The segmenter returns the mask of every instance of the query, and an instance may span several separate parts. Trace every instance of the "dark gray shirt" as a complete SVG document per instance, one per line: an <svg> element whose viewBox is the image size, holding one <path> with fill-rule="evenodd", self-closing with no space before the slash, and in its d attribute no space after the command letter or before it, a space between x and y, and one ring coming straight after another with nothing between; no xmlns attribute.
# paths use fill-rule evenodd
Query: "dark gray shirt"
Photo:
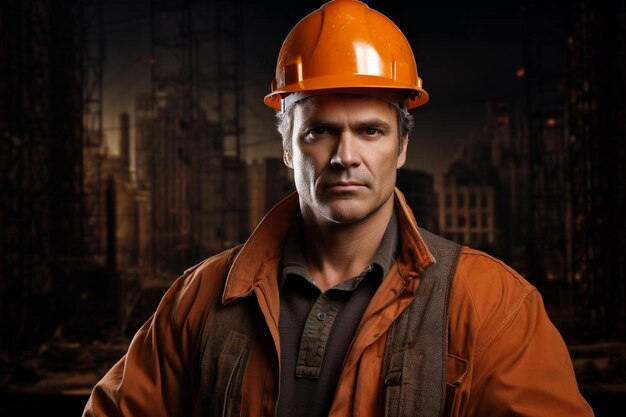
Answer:
<svg viewBox="0 0 626 417"><path fill-rule="evenodd" d="M278 417L327 417L334 396L341 368L348 349L356 331L362 315L381 282L396 260L399 234L397 217L395 211L372 261L361 274L346 280L323 292L316 285L306 265L301 242L303 234L301 224L295 224L289 234L283 254L282 273L279 279L281 304L279 326L281 346L281 376L278 411Z"/></svg>

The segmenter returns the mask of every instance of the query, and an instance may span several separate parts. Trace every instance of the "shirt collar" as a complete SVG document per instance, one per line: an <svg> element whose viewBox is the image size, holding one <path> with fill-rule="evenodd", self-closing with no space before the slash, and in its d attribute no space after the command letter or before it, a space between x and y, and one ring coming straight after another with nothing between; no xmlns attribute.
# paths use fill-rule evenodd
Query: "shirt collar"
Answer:
<svg viewBox="0 0 626 417"><path fill-rule="evenodd" d="M279 293L277 273L281 271L280 264L283 254L284 243L290 227L300 215L298 207L299 199L297 192L293 192L271 209L244 244L232 251L231 257L227 258L228 262L232 262L222 296L222 303L228 303L236 299L250 295L258 286L262 289L256 294L262 294L270 310L264 312L275 320L279 313ZM396 262L399 278L406 283L417 279L424 269L436 261L421 237L414 217L401 191L395 188L395 207L398 218L399 248Z"/></svg>
<svg viewBox="0 0 626 417"><path fill-rule="evenodd" d="M314 284L312 277L306 265L301 239L304 233L302 227L302 222L300 218L299 221L295 221L289 231L284 248L283 253L279 286L282 287L288 274L296 274L306 279L310 282ZM371 262L359 276L359 282L366 273L374 269L375 264L383 271L380 275L381 279L385 277L395 262L397 257L399 246L399 240L398 219L396 211L394 210L383 236L380 244Z"/></svg>

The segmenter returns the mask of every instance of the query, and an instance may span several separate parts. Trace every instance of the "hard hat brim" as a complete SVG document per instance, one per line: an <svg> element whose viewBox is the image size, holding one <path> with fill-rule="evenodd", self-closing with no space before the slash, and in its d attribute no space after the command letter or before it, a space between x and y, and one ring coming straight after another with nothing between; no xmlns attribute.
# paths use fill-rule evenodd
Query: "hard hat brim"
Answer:
<svg viewBox="0 0 626 417"><path fill-rule="evenodd" d="M428 101L429 97L428 93L418 85L409 86L403 83L395 83L388 79L380 77L365 75L356 75L354 76L345 76L323 77L310 78L304 81L275 89L264 97L264 103L270 107L279 110L283 109L281 103L284 98L289 95L296 92L309 91L332 90L335 92L342 89L350 90L356 88L387 89L394 90L405 90L408 97L402 101L408 110L421 106ZM418 77L418 84L421 84L421 79Z"/></svg>

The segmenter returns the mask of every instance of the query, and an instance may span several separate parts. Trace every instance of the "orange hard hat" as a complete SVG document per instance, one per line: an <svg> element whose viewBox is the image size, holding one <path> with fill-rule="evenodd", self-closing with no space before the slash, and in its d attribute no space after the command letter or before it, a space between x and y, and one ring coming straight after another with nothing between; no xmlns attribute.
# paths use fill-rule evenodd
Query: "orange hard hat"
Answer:
<svg viewBox="0 0 626 417"><path fill-rule="evenodd" d="M285 108L284 99L294 93L356 88L361 89L381 89L405 92L401 101L409 110L424 104L428 101L428 94L422 87L411 46L403 33L389 18L358 0L333 0L324 4L317 10L304 17L289 33L283 43L278 56L275 77L271 85L271 92L264 97L264 103L275 109Z"/></svg>

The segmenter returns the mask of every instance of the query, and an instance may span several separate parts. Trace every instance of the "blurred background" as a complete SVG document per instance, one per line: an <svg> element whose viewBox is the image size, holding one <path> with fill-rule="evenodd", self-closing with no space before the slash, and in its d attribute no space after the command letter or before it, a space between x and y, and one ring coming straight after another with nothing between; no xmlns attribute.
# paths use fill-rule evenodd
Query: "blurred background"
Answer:
<svg viewBox="0 0 626 417"><path fill-rule="evenodd" d="M135 330L149 317L167 287L187 268L205 258L245 240L266 212L293 189L291 173L284 165L272 110L264 106L281 43L294 24L323 3L238 0L0 0L0 415L27 416L53 411L79 416L92 386L123 354ZM626 0L530 0L458 2L406 2L387 0L367 3L396 22L411 42L430 103L413 111L417 125L411 137L407 164L398 173L398 181L420 225L453 240L486 250L513 266L541 291L551 317L570 349L581 389L600 417L626 396L626 222L622 219L626 208Z"/></svg>

